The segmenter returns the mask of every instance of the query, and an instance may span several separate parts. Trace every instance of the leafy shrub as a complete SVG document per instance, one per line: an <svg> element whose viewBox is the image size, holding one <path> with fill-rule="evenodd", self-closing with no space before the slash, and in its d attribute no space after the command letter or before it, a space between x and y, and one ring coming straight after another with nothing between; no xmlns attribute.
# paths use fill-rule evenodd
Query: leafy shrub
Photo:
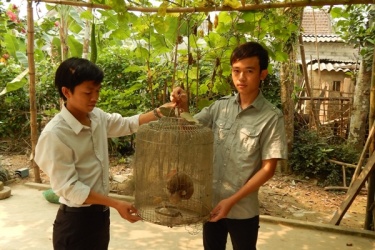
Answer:
<svg viewBox="0 0 375 250"><path fill-rule="evenodd" d="M261 88L262 92L266 99L272 103L277 107L280 109L282 108L281 103L281 94L280 83L279 79L276 74L269 74L263 83L262 82Z"/></svg>
<svg viewBox="0 0 375 250"><path fill-rule="evenodd" d="M345 143L340 143L332 144L331 146L333 150L329 153L329 159L336 160L338 161L355 165L357 164L361 153L357 151L353 146L348 143L344 142ZM327 177L327 182L335 184L342 184L342 167L336 164L330 163L332 171ZM355 168L351 168L345 167L346 179L346 183L350 183L355 170Z"/></svg>
<svg viewBox="0 0 375 250"><path fill-rule="evenodd" d="M330 159L340 161L346 163L355 164L359 158L359 153L354 150L351 146L345 143L330 144L328 139L322 137L315 131L303 129L296 133L294 140L292 151L289 156L289 162L294 173L306 177L316 178L319 184L324 186L331 185L342 185L342 170L341 166L332 163L328 161ZM347 178L347 184L350 180L350 178L354 170L346 168Z"/></svg>
<svg viewBox="0 0 375 250"><path fill-rule="evenodd" d="M0 138L19 139L25 136L29 135L29 128L28 115L29 107L28 90L22 88L14 91L8 92L0 97L0 120L1 124L0 129ZM0 64L0 71L1 75L0 82L0 91L6 88L7 84L13 80L17 75L21 73L23 69L11 60L9 60L7 64Z"/></svg>
<svg viewBox="0 0 375 250"><path fill-rule="evenodd" d="M322 140L315 131L301 130L298 135L295 136L293 145L292 150L289 157L289 162L292 168L293 172L299 175L321 179L329 174L328 168L328 164L329 152L333 150L329 146L329 145Z"/></svg>

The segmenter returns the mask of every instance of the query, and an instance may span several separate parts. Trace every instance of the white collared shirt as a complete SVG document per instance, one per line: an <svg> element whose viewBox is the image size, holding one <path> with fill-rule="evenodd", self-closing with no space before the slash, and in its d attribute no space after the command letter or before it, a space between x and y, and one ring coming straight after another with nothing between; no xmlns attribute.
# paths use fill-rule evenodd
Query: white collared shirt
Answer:
<svg viewBox="0 0 375 250"><path fill-rule="evenodd" d="M96 192L106 195L109 193L109 169L108 138L128 135L136 132L139 126L139 115L128 117L123 117L119 114L111 114L107 113L96 107L89 115L91 122L91 127L82 125L64 106L59 114L56 115L45 127L40 136L36 147L34 160L41 169L49 176L52 189L60 198L59 202L69 206L74 207L82 206L88 196L91 189Z"/></svg>

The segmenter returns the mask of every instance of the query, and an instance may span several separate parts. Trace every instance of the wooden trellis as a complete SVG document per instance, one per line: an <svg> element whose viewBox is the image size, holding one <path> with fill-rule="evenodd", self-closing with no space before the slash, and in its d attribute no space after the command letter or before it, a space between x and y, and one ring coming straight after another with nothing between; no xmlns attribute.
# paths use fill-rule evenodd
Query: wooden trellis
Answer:
<svg viewBox="0 0 375 250"><path fill-rule="evenodd" d="M375 2L374 0L313 0L291 1L286 0L278 2L268 3L263 3L258 0L254 0L255 3L244 3L246 2L241 0L242 6L237 8L233 8L229 6L219 6L197 7L171 7L166 9L166 13L187 13L202 12L225 11L243 11L258 10L280 8L286 8L314 6L327 6L342 5L365 4L374 4ZM43 2L47 3L65 5L85 7L93 8L106 9L111 9L111 7L107 5L90 3L81 1L48 0L33 0L36 2ZM127 11L146 12L158 12L160 8L156 7L141 7L137 6L127 5L126 7Z"/></svg>

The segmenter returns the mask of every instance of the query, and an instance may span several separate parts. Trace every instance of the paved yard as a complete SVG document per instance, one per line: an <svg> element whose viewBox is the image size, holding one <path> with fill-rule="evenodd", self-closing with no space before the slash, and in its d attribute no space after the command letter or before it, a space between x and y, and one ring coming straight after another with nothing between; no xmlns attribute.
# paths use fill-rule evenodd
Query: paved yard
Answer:
<svg viewBox="0 0 375 250"><path fill-rule="evenodd" d="M0 200L0 249L15 250L25 249L30 250L46 250L52 249L51 237L52 233L52 224L59 205L46 202L41 190L20 184L11 184L12 195L9 199ZM258 250L339 250L375 250L375 232L360 230L350 230L337 226L331 226L264 216L261 216L261 224L258 245ZM178 227L170 228L146 222L129 223L121 218L115 210L111 209L111 238L109 249L115 250L119 249L154 250L201 250L201 228ZM230 241L227 249L231 250Z"/></svg>

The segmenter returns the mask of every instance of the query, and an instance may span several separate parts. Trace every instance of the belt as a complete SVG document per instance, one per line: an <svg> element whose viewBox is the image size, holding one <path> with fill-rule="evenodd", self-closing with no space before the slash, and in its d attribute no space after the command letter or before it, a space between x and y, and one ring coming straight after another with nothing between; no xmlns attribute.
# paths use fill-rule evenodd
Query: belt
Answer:
<svg viewBox="0 0 375 250"><path fill-rule="evenodd" d="M60 204L60 205L59 209L65 212L104 212L108 210L109 208L108 206L100 205L93 205L82 207L70 207L64 204Z"/></svg>

